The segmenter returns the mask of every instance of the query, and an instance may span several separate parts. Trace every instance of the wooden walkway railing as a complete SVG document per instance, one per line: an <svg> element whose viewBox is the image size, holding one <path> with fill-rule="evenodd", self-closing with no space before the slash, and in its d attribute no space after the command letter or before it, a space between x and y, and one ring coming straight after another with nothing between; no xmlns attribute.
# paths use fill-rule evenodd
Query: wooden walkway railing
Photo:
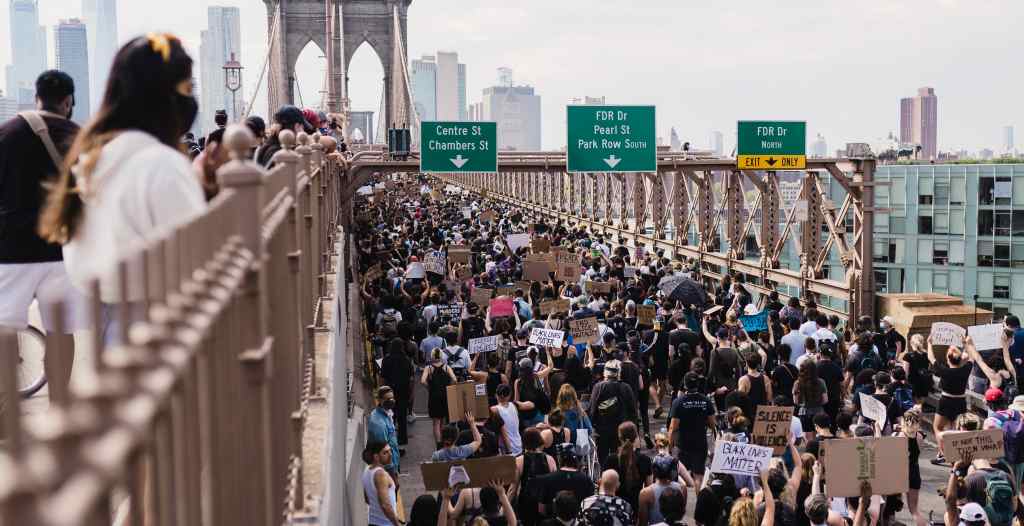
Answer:
<svg viewBox="0 0 1024 526"><path fill-rule="evenodd" d="M0 525L108 525L127 496L131 525L278 525L304 506L302 479L302 436L308 396L315 390L312 347L338 224L339 183L344 174L341 164L325 155L316 137L281 132L284 148L276 157L276 166L268 172L246 158L252 137L244 127L232 126L225 135L233 159L217 173L222 189L204 214L164 235L118 266L116 274L123 291L130 282L142 287L143 304L119 303L115 317L136 322L122 325L123 345L108 347L96 336L96 381L90 387L73 391L69 400L56 400L35 426L24 426L16 397L8 397L3 422L9 439L0 457ZM0 332L0 386L13 386L15 335ZM98 320L93 327L94 334L101 334ZM104 309L96 300L94 314Z"/></svg>

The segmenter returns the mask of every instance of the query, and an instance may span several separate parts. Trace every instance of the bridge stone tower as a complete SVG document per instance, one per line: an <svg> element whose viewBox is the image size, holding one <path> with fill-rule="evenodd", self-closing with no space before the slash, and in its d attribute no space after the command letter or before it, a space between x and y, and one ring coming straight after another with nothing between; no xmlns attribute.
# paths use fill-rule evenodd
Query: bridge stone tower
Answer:
<svg viewBox="0 0 1024 526"><path fill-rule="evenodd" d="M377 117L388 124L408 120L411 113L411 102L408 97L406 56L407 12L412 0L264 0L267 7L271 52L269 102L272 111L284 104L295 102L294 83L296 62L304 47L312 40L327 56L329 77L328 84L327 111L340 112L347 110L348 79L347 66L356 50L365 42L371 46L380 60L384 73L385 115Z"/></svg>

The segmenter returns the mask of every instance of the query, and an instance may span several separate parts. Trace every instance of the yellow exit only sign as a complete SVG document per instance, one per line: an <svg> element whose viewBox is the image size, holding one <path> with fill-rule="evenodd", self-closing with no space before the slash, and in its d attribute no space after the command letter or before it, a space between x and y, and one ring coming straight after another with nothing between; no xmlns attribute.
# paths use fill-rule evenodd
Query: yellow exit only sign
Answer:
<svg viewBox="0 0 1024 526"><path fill-rule="evenodd" d="M737 165L740 169L763 170L793 170L804 169L806 166L806 155L739 155L737 158Z"/></svg>

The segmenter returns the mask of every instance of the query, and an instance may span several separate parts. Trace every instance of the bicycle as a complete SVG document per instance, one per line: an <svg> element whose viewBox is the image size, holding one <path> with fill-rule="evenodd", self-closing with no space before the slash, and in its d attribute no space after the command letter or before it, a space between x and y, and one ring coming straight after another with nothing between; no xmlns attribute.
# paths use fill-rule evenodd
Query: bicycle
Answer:
<svg viewBox="0 0 1024 526"><path fill-rule="evenodd" d="M33 326L29 326L25 329L18 331L18 353L17 376L17 386L20 396L24 399L30 398L41 390L48 383L45 375L44 360L46 349L44 333Z"/></svg>

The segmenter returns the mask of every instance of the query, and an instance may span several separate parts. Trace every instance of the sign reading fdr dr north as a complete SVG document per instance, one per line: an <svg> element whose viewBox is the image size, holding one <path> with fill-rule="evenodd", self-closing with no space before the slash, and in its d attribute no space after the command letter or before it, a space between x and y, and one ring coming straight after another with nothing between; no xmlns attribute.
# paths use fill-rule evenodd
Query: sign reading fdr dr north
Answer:
<svg viewBox="0 0 1024 526"><path fill-rule="evenodd" d="M567 106L567 127L568 131L567 160L569 172L654 172L657 168L655 125L655 106Z"/></svg>
<svg viewBox="0 0 1024 526"><path fill-rule="evenodd" d="M422 122L420 147L421 151L420 171L426 173L481 172L495 173L497 169L497 135L495 122Z"/></svg>
<svg viewBox="0 0 1024 526"><path fill-rule="evenodd" d="M802 169L806 167L806 123L802 121L739 121L737 128L738 135L737 156L737 168L742 169L771 170L787 170Z"/></svg>

